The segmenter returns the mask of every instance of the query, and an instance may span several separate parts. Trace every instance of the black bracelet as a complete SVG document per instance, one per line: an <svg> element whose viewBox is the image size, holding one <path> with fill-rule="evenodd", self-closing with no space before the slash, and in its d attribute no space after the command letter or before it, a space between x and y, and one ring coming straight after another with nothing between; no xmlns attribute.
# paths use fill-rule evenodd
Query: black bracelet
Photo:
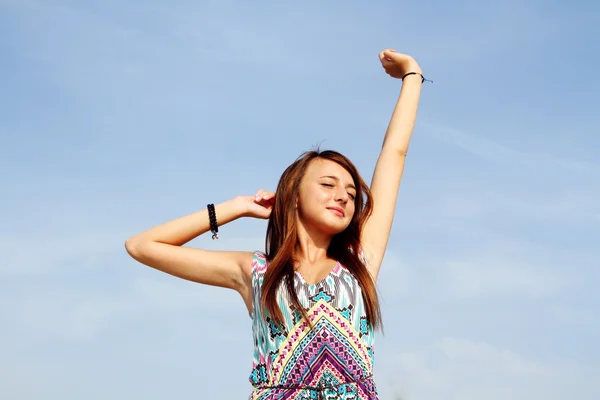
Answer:
<svg viewBox="0 0 600 400"><path fill-rule="evenodd" d="M212 240L217 239L219 238L218 233L218 227L215 210L214 205L215 204L208 204L207 207L209 216L210 228L210 229L212 233Z"/></svg>
<svg viewBox="0 0 600 400"><path fill-rule="evenodd" d="M402 80L403 81L405 77L406 77L410 75L420 75L422 79L422 83L424 83L426 81L433 83L434 82L425 78L424 77L421 73L415 72L410 72L408 73L407 73L401 78Z"/></svg>

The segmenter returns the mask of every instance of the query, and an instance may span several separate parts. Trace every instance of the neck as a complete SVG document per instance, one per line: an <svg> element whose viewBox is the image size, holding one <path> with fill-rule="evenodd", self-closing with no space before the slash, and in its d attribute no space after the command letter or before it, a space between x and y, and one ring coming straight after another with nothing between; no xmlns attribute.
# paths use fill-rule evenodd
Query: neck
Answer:
<svg viewBox="0 0 600 400"><path fill-rule="evenodd" d="M332 240L332 236L310 227L303 224L299 220L298 224L297 237L297 241L294 258L299 262L305 262L312 264L323 259L327 259L327 251Z"/></svg>

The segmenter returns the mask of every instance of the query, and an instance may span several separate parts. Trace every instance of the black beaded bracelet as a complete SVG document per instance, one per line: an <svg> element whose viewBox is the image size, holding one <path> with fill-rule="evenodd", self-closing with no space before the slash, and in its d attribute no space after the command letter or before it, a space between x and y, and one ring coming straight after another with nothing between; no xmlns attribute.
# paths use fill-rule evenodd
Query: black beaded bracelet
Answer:
<svg viewBox="0 0 600 400"><path fill-rule="evenodd" d="M427 81L433 83L433 81L426 79L421 73L415 72L411 72L407 73L401 78L402 80L403 81L405 77L409 76L410 75L420 75L422 79L422 83L426 82Z"/></svg>
<svg viewBox="0 0 600 400"><path fill-rule="evenodd" d="M209 216L210 228L210 229L212 233L212 239L214 240L219 238L218 233L218 227L215 210L214 205L215 204L208 204L207 207Z"/></svg>

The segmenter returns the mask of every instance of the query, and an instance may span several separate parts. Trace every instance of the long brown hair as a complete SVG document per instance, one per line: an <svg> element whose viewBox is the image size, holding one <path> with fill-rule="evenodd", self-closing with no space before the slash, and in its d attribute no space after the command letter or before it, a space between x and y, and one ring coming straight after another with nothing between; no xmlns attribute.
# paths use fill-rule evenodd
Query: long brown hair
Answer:
<svg viewBox="0 0 600 400"><path fill-rule="evenodd" d="M347 170L353 178L357 191L355 199L355 211L349 226L343 231L334 236L327 251L327 256L338 261L348 269L357 280L362 291L368 323L375 328L381 327L381 313L375 284L367 268L359 256L361 230L372 210L372 198L370 190L351 161L340 153L330 150L321 151L317 149L303 153L297 160L286 169L280 178L275 195L275 202L268 223L266 238L266 256L269 263L262 285L262 306L274 320L283 323L283 317L277 302L277 291L283 282L292 302L292 306L301 313L303 318L312 326L305 310L301 305L294 287L294 255L297 243L297 210L295 206L299 191L300 183L310 163L319 158L335 162Z"/></svg>

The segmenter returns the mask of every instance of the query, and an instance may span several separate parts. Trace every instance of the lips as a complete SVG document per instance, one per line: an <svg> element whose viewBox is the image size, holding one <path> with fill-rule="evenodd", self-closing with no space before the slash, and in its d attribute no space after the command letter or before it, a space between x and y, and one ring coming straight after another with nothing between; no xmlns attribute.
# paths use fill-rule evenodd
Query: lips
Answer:
<svg viewBox="0 0 600 400"><path fill-rule="evenodd" d="M340 208L336 207L329 207L328 209L338 216L340 217L344 217L345 215L344 210Z"/></svg>

